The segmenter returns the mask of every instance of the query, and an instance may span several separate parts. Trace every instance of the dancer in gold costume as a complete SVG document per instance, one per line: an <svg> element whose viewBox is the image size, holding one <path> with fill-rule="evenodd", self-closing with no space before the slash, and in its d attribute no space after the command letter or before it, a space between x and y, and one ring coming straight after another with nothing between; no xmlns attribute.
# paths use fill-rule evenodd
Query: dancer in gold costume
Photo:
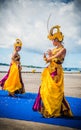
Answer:
<svg viewBox="0 0 81 130"><path fill-rule="evenodd" d="M22 93L26 92L25 91L24 86L21 75L21 71L20 56L18 52L21 50L22 45L22 41L20 39L16 39L16 42L14 44L14 52L12 56L11 61L10 68L6 76L0 81L0 85L2 86L3 90L7 90L9 92L9 96L11 96L15 97L15 94Z"/></svg>
<svg viewBox="0 0 81 130"><path fill-rule="evenodd" d="M44 55L44 59L46 63L49 63L47 67L43 70L41 77L41 82L39 90L39 92L33 106L33 110L36 111L40 111L43 116L48 118L53 117L58 117L62 116L73 117L73 115L71 111L69 103L66 100L64 96L64 74L62 66L62 64L64 60L66 54L66 50L63 45L62 42L64 38L64 37L61 31L60 30L60 26L57 25L53 27L50 30L48 37L52 42L55 47L54 49L50 50L47 51L48 57L45 52ZM56 28L57 32L53 32Z"/></svg>

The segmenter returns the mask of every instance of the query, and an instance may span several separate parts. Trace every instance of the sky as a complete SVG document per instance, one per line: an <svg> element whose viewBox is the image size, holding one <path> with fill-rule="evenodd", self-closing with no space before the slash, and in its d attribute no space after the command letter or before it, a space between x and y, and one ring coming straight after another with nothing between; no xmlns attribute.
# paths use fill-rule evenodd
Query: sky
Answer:
<svg viewBox="0 0 81 130"><path fill-rule="evenodd" d="M14 49L13 46L14 43L16 38L20 38L22 40L23 44L22 49L20 53L21 57L21 64L23 65L27 65L42 66L42 67L46 66L46 64L43 60L43 53L50 49L54 48L54 47L51 41L47 38L48 32L52 26L56 25L60 25L61 26L61 30L64 35L64 39L63 44L65 47L67 51L65 60L63 64L63 67L74 67L81 68L81 0L0 0L0 63L10 63L12 54Z"/></svg>

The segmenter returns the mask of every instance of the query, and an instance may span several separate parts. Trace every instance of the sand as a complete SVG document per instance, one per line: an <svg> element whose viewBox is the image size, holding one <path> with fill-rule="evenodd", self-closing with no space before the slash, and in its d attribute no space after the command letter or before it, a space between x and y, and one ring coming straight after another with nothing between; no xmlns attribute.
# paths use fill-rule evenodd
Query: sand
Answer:
<svg viewBox="0 0 81 130"><path fill-rule="evenodd" d="M72 73L74 74L64 74L64 85L65 87L64 88L65 96L80 97L81 97L81 74L76 74ZM40 85L41 79L41 73L24 73L26 74L22 74L23 80L25 84L25 88L27 92L30 92L37 93Z"/></svg>
<svg viewBox="0 0 81 130"><path fill-rule="evenodd" d="M60 126L45 124L41 123L31 122L26 121L16 120L4 118L5 119L1 118L0 119L0 130L79 130L77 129L71 128Z"/></svg>
<svg viewBox="0 0 81 130"><path fill-rule="evenodd" d="M64 88L65 96L78 97L80 97L81 99L81 73L65 73L64 76ZM41 73L22 73L22 76L26 92L28 92L37 93L40 85L41 79ZM4 73L0 73L0 79L2 79L2 77L6 74Z"/></svg>
<svg viewBox="0 0 81 130"><path fill-rule="evenodd" d="M6 130L4 129L9 130L57 130L55 129L60 130L76 130L73 128L64 127L58 126L50 125L39 123L24 121L17 120L7 119L0 118L0 130ZM64 88L65 96L76 97L81 98L81 73L65 73L64 76L64 86L65 86ZM41 79L41 73L22 73L22 76L25 87L26 92L28 92L37 93L40 85ZM4 73L0 73L0 79L6 74Z"/></svg>

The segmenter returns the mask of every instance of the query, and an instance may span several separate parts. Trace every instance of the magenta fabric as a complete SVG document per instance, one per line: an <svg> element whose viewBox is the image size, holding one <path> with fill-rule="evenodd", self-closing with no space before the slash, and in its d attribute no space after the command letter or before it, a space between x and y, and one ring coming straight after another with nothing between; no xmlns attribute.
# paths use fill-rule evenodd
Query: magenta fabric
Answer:
<svg viewBox="0 0 81 130"><path fill-rule="evenodd" d="M53 79L55 75L56 77L57 73L57 67L56 70L50 74Z"/></svg>
<svg viewBox="0 0 81 130"><path fill-rule="evenodd" d="M41 100L40 91L40 87L38 93L38 94L35 101L32 109L35 111L39 111L41 108Z"/></svg>
<svg viewBox="0 0 81 130"><path fill-rule="evenodd" d="M9 76L10 68L9 69L7 73L0 81L0 85L3 89L4 84L8 77ZM11 68L11 65L10 66Z"/></svg>

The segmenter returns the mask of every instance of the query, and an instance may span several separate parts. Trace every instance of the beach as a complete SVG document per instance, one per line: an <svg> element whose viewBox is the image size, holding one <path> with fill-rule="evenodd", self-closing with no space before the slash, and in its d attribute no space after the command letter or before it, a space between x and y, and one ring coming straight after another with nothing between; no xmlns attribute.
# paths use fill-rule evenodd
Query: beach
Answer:
<svg viewBox="0 0 81 130"><path fill-rule="evenodd" d="M60 130L75 130L74 128L62 127L63 126L50 125L39 123L24 121L18 120L6 119L0 118L0 130L6 130L4 129L9 130L28 130L26 129L31 130L57 130L55 129ZM81 98L81 73L64 73L64 90L65 96L74 97ZM37 93L40 85L41 79L41 73L22 73L22 76L26 92L35 93ZM0 79L2 79L2 77L7 73L0 73Z"/></svg>
<svg viewBox="0 0 81 130"><path fill-rule="evenodd" d="M64 73L64 90L65 96L77 97L81 98L81 73L77 73L79 72L75 73ZM22 71L22 77L24 84L26 92L35 93L37 93L41 82L41 73L40 72L36 73L38 72L32 73L28 72L30 73L25 72L23 73ZM2 79L2 77L7 73L0 73L0 79Z"/></svg>
<svg viewBox="0 0 81 130"><path fill-rule="evenodd" d="M64 88L65 96L80 97L81 99L81 74L75 73L71 73L67 74L64 74ZM26 93L27 92L37 93L40 85L41 79L41 73L22 73L23 80L25 84Z"/></svg>

